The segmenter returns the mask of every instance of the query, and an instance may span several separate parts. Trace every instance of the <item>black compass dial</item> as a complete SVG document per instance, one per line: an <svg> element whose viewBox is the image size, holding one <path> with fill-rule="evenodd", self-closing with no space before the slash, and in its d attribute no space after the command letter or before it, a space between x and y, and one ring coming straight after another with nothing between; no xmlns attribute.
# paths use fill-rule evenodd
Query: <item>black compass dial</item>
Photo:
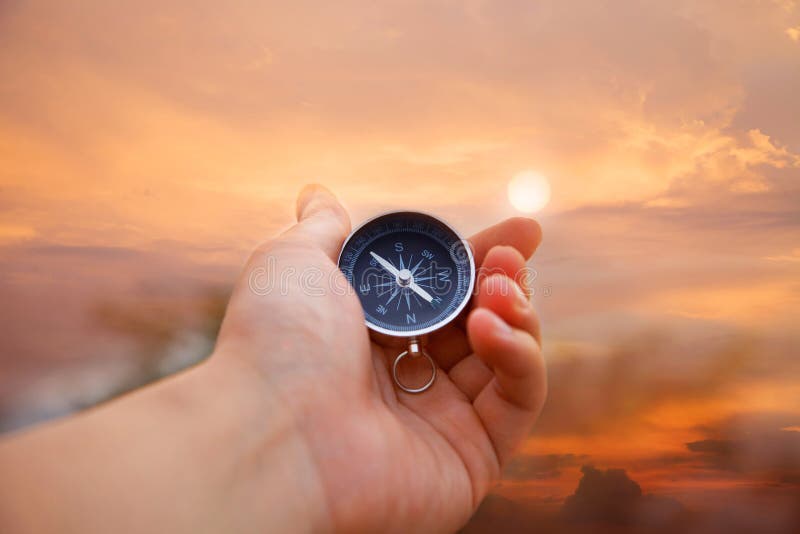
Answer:
<svg viewBox="0 0 800 534"><path fill-rule="evenodd" d="M403 336L419 335L439 328L454 318L465 306L473 290L475 270L472 255L468 245L456 232L443 222L429 215L415 212L394 212L369 220L352 233L344 245L339 260L339 266L358 295L365 313L367 325L374 330L390 335Z"/></svg>

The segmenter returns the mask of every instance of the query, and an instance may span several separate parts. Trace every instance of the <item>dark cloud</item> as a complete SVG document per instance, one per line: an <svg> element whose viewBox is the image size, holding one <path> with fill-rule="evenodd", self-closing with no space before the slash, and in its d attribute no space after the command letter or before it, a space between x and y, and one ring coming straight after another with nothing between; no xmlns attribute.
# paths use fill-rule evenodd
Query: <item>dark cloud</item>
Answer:
<svg viewBox="0 0 800 534"><path fill-rule="evenodd" d="M800 421L800 414L789 412L762 413L731 417L714 425L708 425L703 429L712 437L687 443L685 448L692 453L694 461L704 468L754 476L768 484L792 482L800 473L800 432L790 430L796 427Z"/></svg>
<svg viewBox="0 0 800 534"><path fill-rule="evenodd" d="M624 469L600 469L584 465L582 478L574 493L559 507L547 499L537 498L510 499L497 495L489 495L466 526L461 530L462 534L526 533L547 534L649 533L732 534L768 533L773 534L795 534L800 526L800 498L795 479L789 478L779 487L765 487L760 490L744 488L729 490L711 500L706 492L692 507L668 496L644 493L638 483L631 479Z"/></svg>
<svg viewBox="0 0 800 534"><path fill-rule="evenodd" d="M779 478L778 483L780 485L784 485L797 487L800 491L800 470L796 473L783 475Z"/></svg>
<svg viewBox="0 0 800 534"><path fill-rule="evenodd" d="M155 243L144 249L110 246L67 246L41 240L5 247L0 255L0 291L4 297L0 311L0 337L4 340L0 355L0 430L9 430L99 402L120 391L156 378L166 369L177 367L166 361L179 351L182 364L206 356L210 348L206 339L213 339L228 293L230 283L239 267L233 263L208 261L219 251L166 242ZM196 336L197 348L189 347L185 336ZM106 376L106 384L96 387L100 376ZM184 354L184 350L196 350L193 355Z"/></svg>
<svg viewBox="0 0 800 534"><path fill-rule="evenodd" d="M579 465L588 459L588 455L567 453L568 454L524 455L520 455L514 458L509 464L504 471L504 478L516 480L525 480L555 478L560 476L563 468Z"/></svg>
<svg viewBox="0 0 800 534"><path fill-rule="evenodd" d="M726 479L759 487L795 487L800 479L800 432L794 431L800 426L800 412L757 412L738 414L713 423L694 427L695 431L702 433L707 437L683 444L686 452L635 459L629 465L638 470L647 470L668 468L680 473L685 480L713 480Z"/></svg>
<svg viewBox="0 0 800 534"><path fill-rule="evenodd" d="M800 362L795 356L793 338L755 339L740 332L728 332L721 328L715 330L699 329L696 333L688 328L676 329L653 329L616 341L611 348L592 352L590 346L566 347L551 355L548 372L551 385L548 402L534 431L536 435L568 434L589 436L598 433L605 433L619 425L636 424L640 417L663 402L684 402L688 405L724 394L735 386L762 380L778 382L795 380L800 374Z"/></svg>
<svg viewBox="0 0 800 534"><path fill-rule="evenodd" d="M679 501L667 497L643 494L639 485L628 477L627 473L621 469L600 470L590 466L582 466L583 476L575 492L559 507L540 499L514 501L497 495L490 495L481 505L461 534L468 534L506 532L513 533L534 532L538 534L557 533L640 532L677 532L689 526L692 516Z"/></svg>
<svg viewBox="0 0 800 534"><path fill-rule="evenodd" d="M712 454L719 456L731 456L738 446L738 442L727 440L719 440L708 439L687 443L686 445L689 450L693 452L698 452Z"/></svg>
<svg viewBox="0 0 800 534"><path fill-rule="evenodd" d="M468 523L459 532L463 534L505 533L512 534L518 534L535 532L541 534L564 532L568 526L561 520L555 507L542 505L530 502L519 502L494 494L489 494L484 500Z"/></svg>
<svg viewBox="0 0 800 534"><path fill-rule="evenodd" d="M673 528L685 521L685 509L681 503L671 498L643 494L639 485L629 477L624 469L613 469L601 470L591 466L584 466L581 470L583 475L574 494L567 498L561 511L567 521L583 523L594 522L628 525L637 525L661 528Z"/></svg>
<svg viewBox="0 0 800 534"><path fill-rule="evenodd" d="M102 402L196 363L211 353L229 295L227 289L187 289L182 293L174 292L149 294L116 296L84 304L84 308L76 308L72 302L70 312L63 323L45 323L41 328L48 330L47 335L41 335L39 344L33 345L28 336L17 336L0 328L11 350L0 356L0 365L5 357L28 356L28 367L14 366L14 372L0 375L0 434L48 419L63 416ZM52 353L59 350L66 352L61 362L53 361Z"/></svg>
<svg viewBox="0 0 800 534"><path fill-rule="evenodd" d="M628 477L624 469L610 469L603 471L590 466L584 466L581 470L583 475L575 492L572 496L568 497L564 504L563 513L568 519L576 521L607 521L613 523L631 523L635 519L631 511L641 501L642 493L640 486Z"/></svg>

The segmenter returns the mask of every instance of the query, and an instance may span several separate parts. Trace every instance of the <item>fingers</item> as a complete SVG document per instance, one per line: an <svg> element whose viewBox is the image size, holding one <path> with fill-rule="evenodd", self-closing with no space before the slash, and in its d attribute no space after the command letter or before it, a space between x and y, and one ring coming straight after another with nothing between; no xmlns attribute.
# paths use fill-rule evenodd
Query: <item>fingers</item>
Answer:
<svg viewBox="0 0 800 534"><path fill-rule="evenodd" d="M469 239L473 252L478 277L483 273L490 272L499 266L504 271L504 265L496 265L491 261L487 262L490 257L489 253L498 246L517 251L522 260L523 266L526 259L532 256L541 241L541 228L535 220L521 217L514 217L490 227L476 234ZM458 324L464 327L469 310L465 310L458 319ZM512 269L506 272L511 273Z"/></svg>
<svg viewBox="0 0 800 534"><path fill-rule="evenodd" d="M475 309L484 308L491 310L510 326L521 329L531 335L538 344L540 340L540 327L538 318L527 295L520 286L505 273L494 273L484 278L479 285L478 292L475 297Z"/></svg>
<svg viewBox="0 0 800 534"><path fill-rule="evenodd" d="M454 323L452 323L431 334L426 347L429 352L435 359L439 367L447 372L455 365L471 352L468 340L463 327Z"/></svg>
<svg viewBox="0 0 800 534"><path fill-rule="evenodd" d="M476 293L481 294L485 279L493 274L503 274L516 280L526 295L530 292L530 277L526 276L525 265L525 258L515 247L502 245L493 247L484 255L483 264L478 274ZM429 350L434 354L437 362L442 369L448 371L470 354L471 350L464 330L467 315L466 313L455 322L438 331L431 335L428 346ZM473 306L477 305L480 297L476 297Z"/></svg>
<svg viewBox="0 0 800 534"><path fill-rule="evenodd" d="M468 322L468 332L476 354L494 372L494 376L476 397L473 404L489 435L501 464L505 462L513 451L526 436L542 408L546 394L546 377L544 364L539 347L531 332L525 329L512 327L490 308L480 307L472 312Z"/></svg>
<svg viewBox="0 0 800 534"><path fill-rule="evenodd" d="M492 311L505 323L528 333L539 343L540 330L538 318L528 299L528 293L510 277L518 277L523 283L526 278L517 276L524 267L524 261L520 253L511 247L502 246L491 248L483 264L492 267L486 270L492 274L481 276L473 303L476 308L484 308ZM471 400L475 400L478 395L494 376L489 368L477 355L465 355L447 371L452 382ZM475 348L474 341L470 334L470 340Z"/></svg>
<svg viewBox="0 0 800 534"><path fill-rule="evenodd" d="M309 245L319 248L330 257L332 261L336 261L343 241L350 230L350 222L348 214L331 192L321 185L314 184L305 186L298 196L296 212L298 223L281 235L280 240L284 242L293 241L299 244Z"/></svg>
<svg viewBox="0 0 800 534"><path fill-rule="evenodd" d="M496 313L486 308L479 308L472 313L468 325L470 336L474 346L476 355L494 372L504 398L511 403L524 409L532 409L541 394L531 387L530 378L534 375L539 358L539 347L532 335L524 330L512 327Z"/></svg>
<svg viewBox="0 0 800 534"><path fill-rule="evenodd" d="M542 232L538 223L532 219L521 217L514 217L490 227L472 236L469 241L472 246L476 266L481 267L486 255L491 248L498 245L508 245L518 250L525 259L531 257L541 241Z"/></svg>
<svg viewBox="0 0 800 534"><path fill-rule="evenodd" d="M450 377L469 398L474 399L473 404L491 439L501 464L524 438L541 410L546 394L546 376L539 341L539 321L525 291L511 277L516 275L525 264L521 253L508 247L495 247L487 253L484 265L491 266L494 272L480 281L475 299L475 308L468 318L466 331L476 356L466 358L451 370Z"/></svg>
<svg viewBox="0 0 800 534"><path fill-rule="evenodd" d="M494 370L495 376L508 400L524 408L530 408L537 397L538 393L528 388L525 381L516 381L515 377L528 378L521 375L540 359L540 327L537 315L527 296L519 286L505 274L496 273L489 276L481 281L476 299L476 308L468 319L467 328L470 342L476 354L486 365ZM495 249L490 254L494 256Z"/></svg>
<svg viewBox="0 0 800 534"><path fill-rule="evenodd" d="M475 400L480 393L491 380L494 376L492 370L474 353L465 357L450 369L447 375L456 386L471 402Z"/></svg>
<svg viewBox="0 0 800 534"><path fill-rule="evenodd" d="M526 296L530 295L532 280L526 268L526 259L515 247L504 245L492 247L486 255L481 268L478 274L478 285L475 290L480 291L480 282L484 279L494 274L500 273L512 278L522 289Z"/></svg>

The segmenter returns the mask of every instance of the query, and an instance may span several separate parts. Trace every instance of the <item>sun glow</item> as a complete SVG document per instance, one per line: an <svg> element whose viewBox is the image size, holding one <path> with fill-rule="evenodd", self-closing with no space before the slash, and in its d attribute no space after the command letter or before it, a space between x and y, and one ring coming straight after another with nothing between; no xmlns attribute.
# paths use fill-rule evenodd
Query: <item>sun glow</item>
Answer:
<svg viewBox="0 0 800 534"><path fill-rule="evenodd" d="M540 173L533 171L524 171L515 175L508 184L508 197L512 206L519 211L525 213L534 213L539 211L545 207L550 200L551 194L551 190L550 185L546 177Z"/></svg>

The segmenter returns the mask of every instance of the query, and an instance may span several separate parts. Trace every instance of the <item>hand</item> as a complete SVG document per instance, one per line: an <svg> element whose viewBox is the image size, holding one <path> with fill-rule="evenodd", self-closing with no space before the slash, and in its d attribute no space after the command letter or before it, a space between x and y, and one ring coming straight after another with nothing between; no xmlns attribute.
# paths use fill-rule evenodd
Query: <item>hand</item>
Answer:
<svg viewBox="0 0 800 534"><path fill-rule="evenodd" d="M252 256L229 305L213 358L243 362L262 378L264 388L275 393L281 407L294 422L308 453L316 493L324 496L327 513L322 519L339 531L454 531L468 519L495 480L514 449L526 435L544 403L546 387L544 365L540 352L538 320L523 288L513 280L540 242L540 227L530 219L511 219L471 237L476 261L491 276L481 276L469 314L431 336L427 349L442 369L433 387L420 396L401 392L393 385L389 366L400 349L371 342L356 294L327 291L319 296L303 288L297 278L290 280L288 292L273 291L261 296L251 290L252 273L268 265L279 273L320 271L336 288L347 284L334 262L350 227L347 214L330 193L321 187L308 187L298 199L298 224L262 247Z"/></svg>
<svg viewBox="0 0 800 534"><path fill-rule="evenodd" d="M441 369L433 386L423 394L412 396L395 388L388 368L399 350L370 340L356 294L329 290L348 286L333 261L349 228L348 215L326 189L314 187L304 189L298 202L298 224L255 251L232 295L213 355L202 364L95 409L0 440L0 531L11 532L149 533L338 531L343 532L453 532L469 518L537 417L545 397L545 370L540 352L538 321L524 291L513 279L540 241L539 225L528 219L510 219L471 238L476 263L492 274L479 279L470 311L431 337L427 349ZM276 275L280 285L267 292L253 281L261 274Z"/></svg>

